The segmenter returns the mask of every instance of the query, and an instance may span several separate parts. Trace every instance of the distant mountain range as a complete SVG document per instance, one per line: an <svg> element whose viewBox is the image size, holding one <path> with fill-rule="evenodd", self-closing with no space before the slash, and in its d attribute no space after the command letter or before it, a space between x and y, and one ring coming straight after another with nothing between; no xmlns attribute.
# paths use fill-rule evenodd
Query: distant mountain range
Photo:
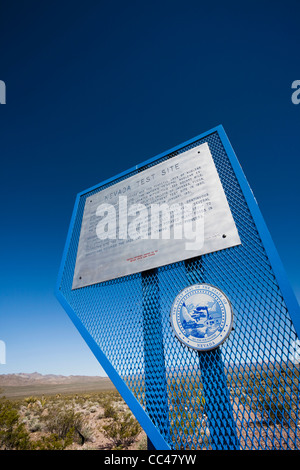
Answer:
<svg viewBox="0 0 300 470"><path fill-rule="evenodd" d="M68 376L49 374L44 375L37 372L32 373L24 373L4 374L0 374L0 386L15 386L38 385L64 385L73 384L77 383L86 384L98 382L101 384L105 381L110 380L106 377L94 376L88 376L72 375Z"/></svg>

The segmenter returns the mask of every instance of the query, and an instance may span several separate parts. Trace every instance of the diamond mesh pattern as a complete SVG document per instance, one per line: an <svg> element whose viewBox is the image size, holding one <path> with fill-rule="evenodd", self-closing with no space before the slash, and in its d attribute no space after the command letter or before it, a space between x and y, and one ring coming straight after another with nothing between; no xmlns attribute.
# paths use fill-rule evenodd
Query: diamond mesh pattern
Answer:
<svg viewBox="0 0 300 470"><path fill-rule="evenodd" d="M236 177L218 134L214 133L151 164L156 164L202 143L208 143L243 245L208 254L185 262L176 263L149 271L86 287L72 291L72 282L85 199L93 194L125 177L81 196L60 286L60 290L79 319L145 410L172 449L300 449L300 431L298 427L299 399L299 367L291 359L292 343L297 339L295 331L266 253ZM234 314L234 327L229 337L221 347L211 352L201 353L186 347L176 338L170 325L170 308L178 292L189 285L200 282L215 285L223 291L231 301Z"/></svg>

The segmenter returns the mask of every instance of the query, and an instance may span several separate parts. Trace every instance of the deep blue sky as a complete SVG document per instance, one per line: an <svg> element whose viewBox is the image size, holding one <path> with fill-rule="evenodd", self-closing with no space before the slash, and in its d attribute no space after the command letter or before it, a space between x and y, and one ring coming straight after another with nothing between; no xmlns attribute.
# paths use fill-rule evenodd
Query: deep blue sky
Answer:
<svg viewBox="0 0 300 470"><path fill-rule="evenodd" d="M291 103L292 82L300 78L299 57L300 35L299 21L300 1L205 2L185 0L181 1L58 1L49 2L0 0L0 79L5 81L7 89L7 105L0 105L1 205L1 268L0 339L6 342L7 354L6 365L0 365L0 373L29 372L68 374L102 374L101 368L54 296L54 288L76 194L81 191L220 124L224 126L258 202L296 295L300 299L299 263L300 259L299 241L300 106Z"/></svg>

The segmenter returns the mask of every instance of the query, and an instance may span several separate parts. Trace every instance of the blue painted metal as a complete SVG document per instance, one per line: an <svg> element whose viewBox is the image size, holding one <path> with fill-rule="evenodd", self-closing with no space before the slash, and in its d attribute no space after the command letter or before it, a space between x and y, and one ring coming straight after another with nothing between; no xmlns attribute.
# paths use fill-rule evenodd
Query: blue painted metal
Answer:
<svg viewBox="0 0 300 470"><path fill-rule="evenodd" d="M83 337L141 424L156 449L300 449L300 440L298 424L299 408L299 366L292 358L292 345L300 335L300 314L298 305L258 206L222 126L221 125L77 195L56 286L56 295ZM179 154L204 142L208 143L242 242L239 246L195 258L187 269L189 263L181 262L158 268L151 274L137 274L71 291L72 282L84 204L87 197L148 167ZM175 337L170 325L170 309L176 294L195 280L218 286L231 301L234 313L234 328L228 339L208 357L186 347Z"/></svg>
<svg viewBox="0 0 300 470"><path fill-rule="evenodd" d="M233 450L240 450L240 443L237 434L233 411L230 399L230 395L227 386L227 381L222 360L220 347L214 350L203 352L199 352L199 361L205 404L205 412L207 416L209 431L209 443L212 450L218 450L222 449Z"/></svg>
<svg viewBox="0 0 300 470"><path fill-rule="evenodd" d="M146 410L152 421L161 432L166 442L170 443L170 432L169 409L166 374L164 347L163 343L161 311L159 297L159 281L157 269L152 269L142 273L143 321L144 354L145 366L145 392ZM155 368L153 371L153 364L155 364Z"/></svg>
<svg viewBox="0 0 300 470"><path fill-rule="evenodd" d="M210 351L198 352L199 362L199 373L201 377L203 400L205 404L204 411L207 417L207 423L209 430L209 447L214 450L223 449L236 450L240 450L240 443L237 434L230 396L227 385L227 380L224 369L220 346L214 350ZM185 260L185 265L188 284L192 284L204 283L205 275L203 266L201 262L201 256L195 259Z"/></svg>
<svg viewBox="0 0 300 470"><path fill-rule="evenodd" d="M231 145L223 127L224 126L218 126L218 133L236 176L254 221L270 263L273 269L276 279L277 280L298 336L300 338L300 311L298 302L292 289L278 253L275 246L265 222L253 193Z"/></svg>

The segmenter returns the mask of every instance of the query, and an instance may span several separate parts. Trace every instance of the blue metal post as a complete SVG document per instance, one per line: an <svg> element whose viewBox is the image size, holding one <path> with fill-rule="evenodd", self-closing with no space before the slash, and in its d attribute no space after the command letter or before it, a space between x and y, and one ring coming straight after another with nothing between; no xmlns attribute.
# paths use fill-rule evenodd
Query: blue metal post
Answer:
<svg viewBox="0 0 300 470"><path fill-rule="evenodd" d="M198 352L201 377L205 402L205 412L207 417L210 434L210 444L213 450L240 450L239 440L236 431L236 426L232 410L228 388L220 348L209 351ZM204 269L200 258L185 261L187 277L191 284L204 283Z"/></svg>
<svg viewBox="0 0 300 470"><path fill-rule="evenodd" d="M146 409L149 416L156 426L166 441L169 442L170 430L168 396L164 352L162 334L162 327L159 297L159 283L157 269L142 272L143 308L143 324L144 346L145 376ZM148 436L148 449L154 449L151 441L151 437Z"/></svg>
<svg viewBox="0 0 300 470"><path fill-rule="evenodd" d="M198 352L205 403L205 412L207 417L210 433L210 444L213 450L239 450L240 446L236 431L236 426L232 411L232 407L222 360L220 347L213 350L204 352Z"/></svg>

